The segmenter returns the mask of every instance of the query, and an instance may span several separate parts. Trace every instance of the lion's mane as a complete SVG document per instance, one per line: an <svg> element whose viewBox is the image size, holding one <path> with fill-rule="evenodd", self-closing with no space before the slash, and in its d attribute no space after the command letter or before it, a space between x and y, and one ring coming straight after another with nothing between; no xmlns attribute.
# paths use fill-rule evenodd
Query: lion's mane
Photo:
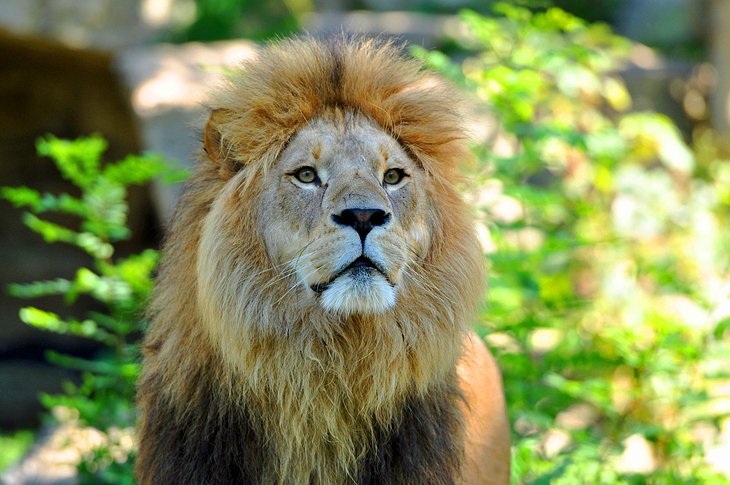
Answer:
<svg viewBox="0 0 730 485"><path fill-rule="evenodd" d="M462 434L458 384L455 369L467 324L484 289L481 255L462 201L453 187L455 168L466 156L463 132L453 92L424 72L419 62L402 57L396 48L380 41L283 41L261 50L257 58L242 65L240 73L213 95L209 150L184 189L164 249L164 256L150 313L151 323L145 341L145 360L139 387L140 447L137 470L140 483L239 483L343 483L397 483L417 477L425 483L449 483L456 475L461 460ZM275 267L268 258L261 236L262 217L257 202L264 190L259 175L269 169L292 136L311 119L347 109L369 117L394 138L429 175L430 220L434 235L429 251L404 282L394 308L380 315L341 317L299 306L292 276Z"/></svg>

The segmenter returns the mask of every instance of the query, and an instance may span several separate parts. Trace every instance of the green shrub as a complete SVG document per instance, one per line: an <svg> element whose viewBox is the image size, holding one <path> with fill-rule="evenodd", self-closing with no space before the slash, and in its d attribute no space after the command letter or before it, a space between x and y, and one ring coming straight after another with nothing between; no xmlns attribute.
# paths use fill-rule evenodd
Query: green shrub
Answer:
<svg viewBox="0 0 730 485"><path fill-rule="evenodd" d="M171 40L180 42L197 41L214 41L241 38L260 40L273 38L294 33L300 28L300 16L312 9L310 0L194 0L194 18L186 25L173 30L166 36Z"/></svg>
<svg viewBox="0 0 730 485"><path fill-rule="evenodd" d="M503 370L513 429L513 482L522 483L728 483L705 460L706 451L717 442L721 424L729 429L728 396L718 391L730 380L730 313L728 309L730 265L730 164L719 155L709 133L697 138L691 151L669 119L655 113L630 113L631 99L616 72L626 58L630 44L601 25L590 25L555 8L535 14L501 3L494 19L467 12L463 16L469 33L458 42L474 53L458 66L439 53L416 50L429 64L468 88L499 121L490 138L475 149L480 160L469 195L480 213L490 269L490 300L476 329L493 347ZM84 483L132 483L129 433L134 421L133 398L138 362L137 336L145 324L139 317L149 290L157 253L149 251L123 259L113 259L113 243L130 235L125 225L124 186L149 180L161 167L159 159L135 156L103 169L98 161L105 145L98 137L74 142L46 139L38 148L55 159L63 175L81 188L81 197L44 195L27 188L3 189L2 196L28 209L24 222L48 241L74 244L90 254L93 264L78 271L74 278L12 286L16 296L64 295L69 304L82 294L98 299L108 309L77 322L29 306L20 315L29 323L43 329L87 337L101 342L106 350L93 362L50 353L52 361L85 371L82 385L68 387L66 396L44 397L45 404L73 409L79 420L104 432L108 443L89 454L79 468ZM80 216L80 229L70 229L37 217L48 210ZM632 467L620 457L641 451L651 454L653 463Z"/></svg>
<svg viewBox="0 0 730 485"><path fill-rule="evenodd" d="M30 447L34 438L34 433L28 430L23 430L0 435L0 473L10 466L17 462Z"/></svg>
<svg viewBox="0 0 730 485"><path fill-rule="evenodd" d="M158 253L151 249L123 258L114 258L114 243L128 238L126 186L148 182L163 170L163 161L157 156L130 156L119 162L103 166L100 161L107 144L98 135L74 141L66 141L50 137L40 140L37 147L39 153L51 157L62 175L80 189L80 196L44 194L28 187L2 188L0 195L16 206L28 209L23 215L24 223L49 243L62 242L78 247L90 256L89 266L77 269L75 277L11 285L10 294L24 299L58 294L70 306L82 295L94 298L105 310L90 312L84 320L68 318L31 306L20 310L20 320L41 330L87 338L98 342L102 349L93 361L48 351L47 357L52 363L83 372L80 385L66 383L64 395L42 395L42 402L49 408L65 410L56 414L85 426L98 429L103 435L103 443L85 456L79 467L81 483L133 484L132 472L135 382L138 374L140 357L137 342L144 328L143 309L152 287L152 274L158 259ZM79 223L71 228L38 216L45 213L59 213L75 216Z"/></svg>
<svg viewBox="0 0 730 485"><path fill-rule="evenodd" d="M415 50L427 63L468 88L499 122L490 139L475 148L480 162L470 196L480 211L490 267L490 294L478 328L496 352L502 368L513 427L513 480L522 483L728 483L705 463L705 451L717 441L721 422L730 427L728 396L717 392L730 376L729 292L730 270L730 164L718 157L708 134L699 139L694 155L670 120L654 112L630 113L631 99L616 71L626 59L630 44L603 25L590 25L556 8L537 13L502 3L492 19L469 12L462 14L468 33L458 42L473 53L458 66L439 53ZM654 457L633 468L620 455L637 453L640 448Z"/></svg>

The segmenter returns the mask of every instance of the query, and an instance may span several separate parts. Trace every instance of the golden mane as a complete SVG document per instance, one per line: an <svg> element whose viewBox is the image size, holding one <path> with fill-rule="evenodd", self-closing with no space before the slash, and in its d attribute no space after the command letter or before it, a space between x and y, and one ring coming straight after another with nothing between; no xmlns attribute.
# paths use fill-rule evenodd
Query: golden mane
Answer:
<svg viewBox="0 0 730 485"><path fill-rule="evenodd" d="M424 70L420 61L402 56L397 47L391 43L372 39L352 41L336 37L328 42L319 42L313 39L286 40L266 47L256 57L241 65L242 75L234 76L225 87L213 95L212 108L222 110L217 118L223 146L233 160L239 164L260 163L271 165L293 134L309 121L333 107L355 110L370 118L401 143L426 170L436 176L452 177L454 168L469 157L464 141L463 119L458 110L460 97L440 80Z"/></svg>
<svg viewBox="0 0 730 485"><path fill-rule="evenodd" d="M363 480L361 471L380 442L417 414L416 421L433 421L443 428L424 432L450 435L418 465L425 483L439 483L459 468L462 436L456 368L468 323L483 293L484 279L481 254L465 206L453 187L455 168L467 153L453 92L426 74L417 60L403 58L393 45L369 40L320 42L310 39L283 41L263 49L257 58L242 65L239 73L213 95L212 114L206 132L207 156L191 177L182 196L165 246L163 262L150 314L152 322L145 340L145 362L139 390L141 449L137 470L140 483L153 483L163 475L215 482L197 461L244 459L251 447L239 447L223 428L248 430L261 453L239 468L263 460L261 467L220 474L220 482L252 473L267 478L263 483L335 483ZM381 315L344 317L313 311L297 302L290 275L271 263L261 239L259 201L265 190L257 176L271 168L293 135L309 121L340 111L353 112L367 117L398 141L429 175L430 223L434 232L429 254L414 267L395 308ZM170 458L169 446L186 446L177 452L178 460ZM214 443L193 457L201 441Z"/></svg>

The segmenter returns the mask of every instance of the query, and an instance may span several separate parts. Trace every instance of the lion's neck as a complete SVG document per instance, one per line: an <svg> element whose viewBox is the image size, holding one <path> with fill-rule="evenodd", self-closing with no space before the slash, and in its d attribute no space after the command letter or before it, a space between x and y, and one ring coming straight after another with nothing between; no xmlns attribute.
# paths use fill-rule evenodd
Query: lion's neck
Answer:
<svg viewBox="0 0 730 485"><path fill-rule="evenodd" d="M452 378L461 335L444 335L437 341L422 337L418 346L416 336L405 333L396 320L355 318L341 322L337 327L330 322L326 325L333 332L322 332L322 322L301 322L287 339L277 336L255 337L222 343L220 348L235 388L239 390L241 402L261 421L257 424L274 445L276 459L270 464L272 476L287 477L289 483L341 483L351 480L379 435L383 437L403 421L407 403L424 396ZM455 357L447 360L443 356L451 354Z"/></svg>

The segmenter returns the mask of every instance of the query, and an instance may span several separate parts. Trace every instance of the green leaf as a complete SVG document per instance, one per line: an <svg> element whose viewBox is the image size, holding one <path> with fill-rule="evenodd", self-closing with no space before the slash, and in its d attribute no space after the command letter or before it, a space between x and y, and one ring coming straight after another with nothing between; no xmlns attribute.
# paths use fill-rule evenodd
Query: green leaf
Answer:
<svg viewBox="0 0 730 485"><path fill-rule="evenodd" d="M50 243L59 242L63 242L71 244L77 244L80 235L74 231L54 223L41 219L30 213L25 213L23 216L23 221L25 225L35 232L41 235L46 242Z"/></svg>
<svg viewBox="0 0 730 485"><path fill-rule="evenodd" d="M17 208L24 207L29 207L32 211L37 212L41 210L42 206L42 202L40 193L33 189L23 186L19 187L4 187L0 188L0 197L9 201Z"/></svg>
<svg viewBox="0 0 730 485"><path fill-rule="evenodd" d="M496 2L493 7L493 11L498 14L500 14L511 20L521 23L528 23L532 17L532 13L526 8L518 6L505 2ZM471 19L478 19L481 17L473 11L469 13Z"/></svg>
<svg viewBox="0 0 730 485"><path fill-rule="evenodd" d="M589 402L610 415L616 414L611 398L611 393L610 384L607 380L595 378L581 381L573 380L569 380L557 374L550 374L545 377L545 383L577 399Z"/></svg>
<svg viewBox="0 0 730 485"><path fill-rule="evenodd" d="M130 155L121 161L107 166L103 172L102 177L118 185L123 186L146 183L163 172L168 166L161 156L153 154L146 154L144 155Z"/></svg>
<svg viewBox="0 0 730 485"><path fill-rule="evenodd" d="M130 286L116 275L108 276L101 276L86 268L80 268L77 272L72 291L77 294L79 293L88 294L100 301L112 305L122 305L132 301L132 290Z"/></svg>
<svg viewBox="0 0 730 485"><path fill-rule="evenodd" d="M98 326L94 321L89 319L81 321L72 319L68 320L63 320L55 313L44 311L34 307L26 307L21 309L19 315L21 320L26 323L42 330L63 334L68 334L87 338L101 342L110 345L116 345L117 341L116 337Z"/></svg>
<svg viewBox="0 0 730 485"><path fill-rule="evenodd" d="M730 330L730 316L720 321L716 324L714 329L713 334L716 339L722 339Z"/></svg>
<svg viewBox="0 0 730 485"><path fill-rule="evenodd" d="M112 245L102 240L93 234L89 233L80 233L76 239L75 244L84 250L93 257L97 259L109 259L113 254L114 250Z"/></svg>
<svg viewBox="0 0 730 485"><path fill-rule="evenodd" d="M689 174L693 171L695 163L693 154L683 140L680 132L668 117L655 113L633 113L626 116L621 120L619 128L623 135L637 143L651 144L652 153L658 157L665 166L679 172Z"/></svg>
<svg viewBox="0 0 730 485"><path fill-rule="evenodd" d="M66 294L71 288L72 284L69 280L58 278L58 279L47 281L41 281L23 284L11 284L8 286L9 294L15 297L22 298L33 298L51 295L59 295Z"/></svg>
<svg viewBox="0 0 730 485"><path fill-rule="evenodd" d="M572 32L586 27L585 22L581 19L559 8L552 7L545 12L534 16L534 24L536 28L542 31L553 31Z"/></svg>
<svg viewBox="0 0 730 485"><path fill-rule="evenodd" d="M74 245L82 249L96 259L109 259L113 254L113 247L93 234L89 233L78 233L57 224L41 219L30 213L23 214L23 222L31 229L41 235L46 242L50 243L59 242L63 242Z"/></svg>
<svg viewBox="0 0 730 485"><path fill-rule="evenodd" d="M126 200L126 191L124 187L116 183L110 182L104 179L99 179L94 185L85 191L84 200L89 209L88 219L83 223L83 229L103 240L116 241L129 238L130 232L126 225L128 206Z"/></svg>
<svg viewBox="0 0 730 485"><path fill-rule="evenodd" d="M0 473L4 473L7 468L19 462L33 444L35 439L35 433L29 430L11 431L10 432L4 431L0 435Z"/></svg>
<svg viewBox="0 0 730 485"><path fill-rule="evenodd" d="M121 278L138 294L144 298L152 289L153 284L152 279L152 274L156 267L159 260L159 252L148 248L141 253L119 261L114 267L107 269L107 274L111 275L115 275Z"/></svg>
<svg viewBox="0 0 730 485"><path fill-rule="evenodd" d="M53 158L62 175L67 179L82 189L87 188L93 184L99 174L100 166L100 159L107 147L106 141L98 135L71 141L63 140L50 136L40 139L37 143L37 150L39 154Z"/></svg>
<svg viewBox="0 0 730 485"><path fill-rule="evenodd" d="M436 71L443 73L449 78L462 84L466 82L460 66L456 64L446 55L437 51L429 51L419 46L410 46L410 53L415 57L422 60L430 68Z"/></svg>
<svg viewBox="0 0 730 485"><path fill-rule="evenodd" d="M32 189L25 187L4 187L0 189L0 197L7 199L16 207L29 207L32 212L39 213L49 211L58 211L77 215L82 217L86 215L87 208L82 201L67 194L63 194L56 196L46 193L42 194Z"/></svg>
<svg viewBox="0 0 730 485"><path fill-rule="evenodd" d="M134 378L138 374L139 364L134 363L119 365L117 361L94 360L81 358L60 353L53 351L47 351L46 356L49 362L53 363L65 368L88 372L92 374L114 376L122 376L126 378Z"/></svg>
<svg viewBox="0 0 730 485"><path fill-rule="evenodd" d="M182 169L169 166L162 174L161 178L163 183L168 184L179 184L185 182L190 176L192 170L185 168Z"/></svg>
<svg viewBox="0 0 730 485"><path fill-rule="evenodd" d="M139 332L142 327L144 322L138 320L138 315L130 315L131 320L118 317L114 317L107 314L96 312L89 312L89 316L99 324L110 330L114 334L124 337L134 332Z"/></svg>

